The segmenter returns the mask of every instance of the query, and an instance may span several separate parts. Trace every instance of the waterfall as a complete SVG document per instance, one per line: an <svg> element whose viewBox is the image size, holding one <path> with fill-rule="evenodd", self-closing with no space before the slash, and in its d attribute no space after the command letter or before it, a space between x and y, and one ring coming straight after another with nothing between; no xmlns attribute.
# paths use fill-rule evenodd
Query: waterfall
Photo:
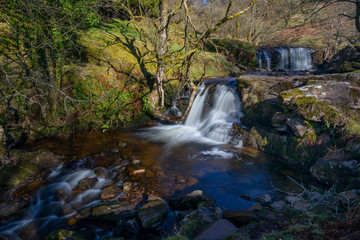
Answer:
<svg viewBox="0 0 360 240"><path fill-rule="evenodd" d="M235 122L240 123L240 119L243 115L242 110L242 103L236 89L235 84L231 85L218 84L209 88L204 85L200 87L191 109L184 124L180 125L163 125L154 127L147 129L149 130L145 135L152 140L163 142L165 142L165 148L169 151L174 147L183 144L190 144L195 142L213 145L229 143L231 139L232 124Z"/></svg>
<svg viewBox="0 0 360 240"><path fill-rule="evenodd" d="M312 69L311 50L306 48L290 48L291 70L298 71L306 70L310 70Z"/></svg>
<svg viewBox="0 0 360 240"><path fill-rule="evenodd" d="M278 68L281 70L290 70L289 57L289 49L287 48L281 48L279 49L280 55L280 61L279 65L280 64Z"/></svg>
<svg viewBox="0 0 360 240"><path fill-rule="evenodd" d="M261 48L257 50L257 55L259 66L259 71L263 68L262 64L265 59L267 66L267 70L271 70L271 65L276 66L275 69L285 71L308 71L313 69L312 60L312 54L314 50L306 48L300 47L295 48L289 47L272 47L268 48Z"/></svg>

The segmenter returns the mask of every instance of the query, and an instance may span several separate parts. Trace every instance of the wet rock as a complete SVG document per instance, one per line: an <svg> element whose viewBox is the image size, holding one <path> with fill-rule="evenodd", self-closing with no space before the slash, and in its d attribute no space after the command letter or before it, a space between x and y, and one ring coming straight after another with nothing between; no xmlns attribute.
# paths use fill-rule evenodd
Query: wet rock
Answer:
<svg viewBox="0 0 360 240"><path fill-rule="evenodd" d="M183 210L194 209L198 209L200 205L203 207L209 206L215 208L216 204L214 200L200 190L197 190L181 198L173 200L170 201L170 206L175 210Z"/></svg>
<svg viewBox="0 0 360 240"><path fill-rule="evenodd" d="M314 131L307 125L303 119L297 118L290 118L286 120L288 125L291 129L295 135L296 136L301 138L308 134L314 133Z"/></svg>
<svg viewBox="0 0 360 240"><path fill-rule="evenodd" d="M256 198L255 197L255 201L261 203L259 204L267 205L273 202L273 201L272 197L269 194L265 194L263 195Z"/></svg>
<svg viewBox="0 0 360 240"><path fill-rule="evenodd" d="M49 234L45 239L46 240L85 240L87 239L84 233L80 232L72 231L65 229L59 229Z"/></svg>
<svg viewBox="0 0 360 240"><path fill-rule="evenodd" d="M237 232L237 228L231 223L225 219L221 219L213 223L208 226L198 235L193 239L196 240L213 240L224 239L228 236Z"/></svg>
<svg viewBox="0 0 360 240"><path fill-rule="evenodd" d="M256 215L251 211L233 210L227 210L222 213L223 218L224 218L228 220L237 226L240 226L245 225L251 222L252 221L256 221L257 219Z"/></svg>
<svg viewBox="0 0 360 240"><path fill-rule="evenodd" d="M160 199L156 200L149 201L143 206L138 210L138 216L140 220L143 227L149 229L155 229L161 226L162 223L166 217L169 212L169 208L168 207L164 201Z"/></svg>
<svg viewBox="0 0 360 240"><path fill-rule="evenodd" d="M106 202L91 208L90 210L84 210L84 212L79 211L85 216L87 215L90 217L100 219L116 221L121 217L128 217L135 216L136 213L135 208L135 204L125 201L116 201L114 202Z"/></svg>
<svg viewBox="0 0 360 240"><path fill-rule="evenodd" d="M93 188L96 184L98 181L99 180L95 177L87 177L87 178L80 180L78 184L79 189L83 190L87 190Z"/></svg>
<svg viewBox="0 0 360 240"><path fill-rule="evenodd" d="M285 208L286 207L286 203L283 201L279 201L275 202L274 201L271 205L270 203L270 207L271 207L276 210L279 211Z"/></svg>
<svg viewBox="0 0 360 240"><path fill-rule="evenodd" d="M339 162L335 160L318 159L314 165L310 169L311 174L319 181L329 185L337 182L343 185L349 182L351 177L355 175L354 171L358 164L356 160L349 161Z"/></svg>
<svg viewBox="0 0 360 240"><path fill-rule="evenodd" d="M109 186L103 189L102 193L101 191L100 199L103 201L115 198L119 196L122 192L121 188L115 185L111 185L113 186Z"/></svg>
<svg viewBox="0 0 360 240"><path fill-rule="evenodd" d="M18 214L25 208L29 206L29 201L22 198L17 198L11 201L5 202L0 203L0 219L6 219L13 216Z"/></svg>
<svg viewBox="0 0 360 240"><path fill-rule="evenodd" d="M97 167L99 168L96 168L93 170L96 176L100 178L107 178L109 174L108 173L106 169L101 167Z"/></svg>

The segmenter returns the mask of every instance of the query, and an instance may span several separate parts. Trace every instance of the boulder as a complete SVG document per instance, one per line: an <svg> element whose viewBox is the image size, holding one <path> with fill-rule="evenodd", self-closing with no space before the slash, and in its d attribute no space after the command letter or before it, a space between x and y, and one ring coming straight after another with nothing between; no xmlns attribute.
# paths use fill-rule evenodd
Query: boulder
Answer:
<svg viewBox="0 0 360 240"><path fill-rule="evenodd" d="M231 223L225 219L221 219L213 223L208 226L199 234L193 239L196 240L215 240L224 239L228 236L237 232L237 228Z"/></svg>
<svg viewBox="0 0 360 240"><path fill-rule="evenodd" d="M103 189L102 193L101 191L100 199L103 201L115 198L119 196L122 192L121 188L116 185L111 185L113 186L109 186Z"/></svg>
<svg viewBox="0 0 360 240"><path fill-rule="evenodd" d="M155 229L161 226L161 225L169 212L169 209L165 202L161 199L157 199L159 200L155 200L149 201L138 210L138 216L140 220L143 227L149 229Z"/></svg>
<svg viewBox="0 0 360 240"><path fill-rule="evenodd" d="M210 207L215 208L216 204L214 200L200 190L197 190L185 196L178 199L172 200L170 200L170 205L172 209L181 211L191 209L198 209L200 206L206 208L206 207Z"/></svg>
<svg viewBox="0 0 360 240"><path fill-rule="evenodd" d="M227 210L222 213L223 218L224 218L228 220L237 226L240 226L245 225L253 221L256 221L257 219L256 215L251 211L244 210Z"/></svg>

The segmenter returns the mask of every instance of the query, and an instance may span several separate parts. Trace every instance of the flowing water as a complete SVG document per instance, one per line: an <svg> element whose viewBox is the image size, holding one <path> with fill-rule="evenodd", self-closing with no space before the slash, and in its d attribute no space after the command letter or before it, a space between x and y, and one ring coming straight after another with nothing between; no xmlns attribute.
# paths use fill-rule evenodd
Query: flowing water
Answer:
<svg viewBox="0 0 360 240"><path fill-rule="evenodd" d="M142 129L108 131L104 133L99 131L77 133L69 139L45 139L26 147L30 150L44 148L66 157L64 163L56 168L52 172L37 189L26 192L26 188L21 190L32 197L31 205L9 223L0 225L0 234L10 239L41 239L53 230L69 224L79 209L101 203L99 196L104 187L114 184L121 186L126 182L132 182L132 186L136 186L135 190L146 189L145 193L153 192L164 198L175 198L199 189L213 197L219 206L235 210L246 209L255 202L244 200L241 196L247 194L254 197L270 192L276 197L273 186L286 190L297 188L286 176L294 176L293 172L269 156L254 150L242 148L241 142L234 141L231 136L233 122L240 124L240 118L243 114L240 99L235 87L234 79L226 79L217 84L210 81L205 85L201 86L185 124L169 125L160 125ZM84 229L94 232L94 238L100 239L111 234L108 229L84 225ZM97 183L91 189L80 191L78 185L80 180L88 177L97 179ZM125 169L129 166L136 169L145 169L145 174L135 177L127 176ZM105 172L96 176L96 171Z"/></svg>
<svg viewBox="0 0 360 240"><path fill-rule="evenodd" d="M264 68L263 64L263 60L265 60L267 64L266 70L270 71L272 65L274 70L291 71L308 71L313 70L312 57L312 53L314 53L314 50L306 48L299 47L295 48L289 47L272 47L268 48L261 48L257 50L257 57L260 71Z"/></svg>

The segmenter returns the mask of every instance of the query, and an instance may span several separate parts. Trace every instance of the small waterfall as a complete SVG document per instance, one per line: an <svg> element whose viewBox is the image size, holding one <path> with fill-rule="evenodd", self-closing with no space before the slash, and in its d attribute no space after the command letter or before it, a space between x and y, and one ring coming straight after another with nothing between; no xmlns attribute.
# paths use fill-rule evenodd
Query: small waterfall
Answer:
<svg viewBox="0 0 360 240"><path fill-rule="evenodd" d="M257 50L257 55L259 66L259 71L263 68L262 64L265 59L267 66L266 70L271 70L271 66L276 66L275 69L285 71L308 71L313 69L312 60L312 53L314 53L314 50L306 48L300 47L296 48L288 47L273 47L269 48L261 48Z"/></svg>
<svg viewBox="0 0 360 240"><path fill-rule="evenodd" d="M231 140L232 123L236 122L240 124L240 119L243 115L242 110L242 104L238 93L235 86L230 84L226 85L222 84L218 84L211 87L201 86L195 99L192 107L186 120L183 125L165 125L149 128L149 131L145 135L149 138L156 141L165 142L165 152L170 151L174 147L184 144L199 143L211 145L215 145L229 143ZM219 153L220 151L209 151Z"/></svg>

